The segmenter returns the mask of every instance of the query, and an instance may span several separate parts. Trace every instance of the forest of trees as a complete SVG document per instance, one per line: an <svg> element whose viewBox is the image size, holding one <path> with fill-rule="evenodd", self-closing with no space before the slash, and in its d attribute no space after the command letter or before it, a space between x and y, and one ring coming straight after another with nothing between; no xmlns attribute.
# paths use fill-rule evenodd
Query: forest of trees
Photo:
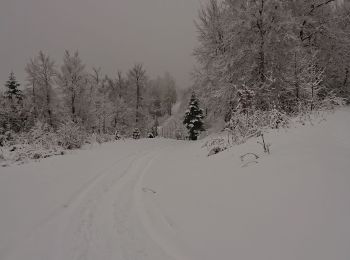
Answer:
<svg viewBox="0 0 350 260"><path fill-rule="evenodd" d="M350 61L350 8L349 3L337 0L210 0L200 11L196 24L199 44L194 52L198 65L194 74L195 80L194 88L205 105L208 113L208 120L219 117L231 123L243 114L247 117L254 116L258 113L277 111L282 114L290 116L319 109L326 109L341 103L350 103L350 81L349 77Z"/></svg>
<svg viewBox="0 0 350 260"><path fill-rule="evenodd" d="M194 50L197 66L193 73L194 82L193 87L185 92L179 112L168 125L174 121L177 127L184 122L192 138L196 139L200 132L211 127L219 120L226 122L225 128L232 130L238 141L250 136L263 127L277 127L287 124L288 118L321 110L326 110L341 104L350 104L350 3L340 0L208 0L208 3L202 6L196 24L198 36L198 45ZM78 52L72 53L68 51L64 53L62 65L58 67L56 62L48 55L40 51L25 67L26 83L20 86L15 78L15 74L11 73L0 96L0 144L10 139L9 133L26 136L26 142L32 135L43 136L37 133L51 133L61 135L55 142L61 145L71 138L72 142L67 142L66 148L79 147L82 142L79 138L88 135L113 135L116 131L123 136L132 136L136 128L144 137L172 114L172 107L177 101L176 81L169 73L151 80L142 64L135 64L126 74L119 71L112 76L103 75L100 68L87 69ZM206 122L193 132L191 127L194 119L187 113L184 121L185 110L191 93L195 93L201 105L199 119Z"/></svg>
<svg viewBox="0 0 350 260"><path fill-rule="evenodd" d="M78 52L72 53L65 51L62 64L59 68L53 59L48 55L40 51L38 55L30 60L24 68L27 76L26 83L21 86L17 81L12 71L3 91L0 96L0 134L5 138L6 132L15 134L28 133L39 127L45 132L58 132L63 129L69 128L78 129L85 134L112 135L117 131L124 136L131 136L134 128L138 128L144 136L163 119L171 115L172 107L177 101L176 83L173 77L168 73L154 79L149 78L143 64L135 64L125 75L119 70L113 78L102 74L100 68L94 68L90 72L81 59Z"/></svg>

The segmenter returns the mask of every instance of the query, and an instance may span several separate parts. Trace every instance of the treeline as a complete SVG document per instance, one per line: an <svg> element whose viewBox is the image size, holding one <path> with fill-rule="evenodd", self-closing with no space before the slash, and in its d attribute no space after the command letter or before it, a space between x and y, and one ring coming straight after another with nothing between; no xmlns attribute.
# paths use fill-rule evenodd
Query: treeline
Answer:
<svg viewBox="0 0 350 260"><path fill-rule="evenodd" d="M198 67L195 73L195 89L206 106L209 118L215 118L220 117L229 122L243 114L247 116L252 115L257 111L279 113L286 115L293 115L319 109L325 109L344 102L350 103L350 18L349 3L342 1L330 0L211 0L200 11L197 23L199 46L195 49L194 54L198 62Z"/></svg>
<svg viewBox="0 0 350 260"><path fill-rule="evenodd" d="M102 74L100 68L94 68L89 72L81 59L78 52L72 53L65 51L62 66L58 67L53 59L48 55L40 51L38 55L30 60L25 69L27 75L25 88L20 88L12 72L5 86L5 90L0 96L0 135L10 131L15 133L30 132L38 123L54 132L68 124L78 128L87 133L106 134L114 134L117 130L122 134L128 136L132 134L134 128L139 128L143 136L159 124L159 119L171 115L171 109L177 99L175 79L168 73L155 79L150 79L142 64L137 64L125 74L119 71L112 77Z"/></svg>

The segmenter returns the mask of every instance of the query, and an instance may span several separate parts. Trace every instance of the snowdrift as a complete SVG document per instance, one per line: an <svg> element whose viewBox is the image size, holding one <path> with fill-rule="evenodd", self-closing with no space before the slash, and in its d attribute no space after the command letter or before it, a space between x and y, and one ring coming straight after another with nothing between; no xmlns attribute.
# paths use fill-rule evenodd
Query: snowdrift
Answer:
<svg viewBox="0 0 350 260"><path fill-rule="evenodd" d="M255 138L244 144L210 157L206 157L206 151L200 148L203 142L190 145L173 147L172 156L166 155L161 162L153 166L145 180L145 186L158 192L147 202L157 206L164 216L152 225L174 244L174 240L190 259L207 260L217 259L264 260L280 260L305 259L309 260L350 259L349 243L350 239L350 111L347 109L328 116L326 121L315 121L314 125L298 126L287 130L273 131L264 138L271 144L271 155L265 155L262 148ZM259 156L259 160L249 154L245 159L253 163L242 162L241 155L253 153ZM160 215L154 210L155 215Z"/></svg>

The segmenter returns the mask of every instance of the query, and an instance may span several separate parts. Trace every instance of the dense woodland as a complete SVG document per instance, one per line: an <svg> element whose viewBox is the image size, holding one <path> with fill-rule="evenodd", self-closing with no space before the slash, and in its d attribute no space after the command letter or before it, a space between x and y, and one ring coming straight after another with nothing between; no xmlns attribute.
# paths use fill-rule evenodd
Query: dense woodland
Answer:
<svg viewBox="0 0 350 260"><path fill-rule="evenodd" d="M19 143L54 143L65 148L78 148L93 136L107 142L116 131L124 136L145 136L152 131L155 135L160 122L169 136L176 137L178 131L187 128L189 139L196 140L200 133L208 129L218 129L218 125L232 132L234 142L241 142L265 128L277 128L287 126L290 118L311 114L315 111L328 110L343 104L350 104L350 2L339 0L209 0L201 9L196 21L198 44L193 53L197 61L197 65L193 72L193 86L182 95L178 114L167 120L178 97L175 80L169 73L155 79L150 79L142 64L136 64L125 74L119 71L112 77L102 74L99 68L88 70L77 52L65 51L61 67L48 55L40 51L25 67L27 78L22 86L16 81L14 73L10 75L4 91L0 96L0 144L20 139ZM181 133L180 138L187 137Z"/></svg>
<svg viewBox="0 0 350 260"><path fill-rule="evenodd" d="M226 121L231 129L235 129L240 123L238 119L243 117L246 124L253 124L257 121L263 121L272 114L280 114L280 119L284 116L291 116L316 110L331 108L339 104L350 103L350 81L349 77L350 61L350 5L347 1L330 0L211 0L200 11L196 24L198 31L198 47L193 51L199 65L194 73L195 83L194 88L206 107L209 122L219 118Z"/></svg>

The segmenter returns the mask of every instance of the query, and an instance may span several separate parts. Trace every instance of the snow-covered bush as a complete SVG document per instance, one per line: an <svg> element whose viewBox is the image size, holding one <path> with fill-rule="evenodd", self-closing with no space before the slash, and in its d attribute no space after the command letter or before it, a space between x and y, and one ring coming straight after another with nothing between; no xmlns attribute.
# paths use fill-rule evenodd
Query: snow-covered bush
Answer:
<svg viewBox="0 0 350 260"><path fill-rule="evenodd" d="M46 158L55 155L60 155L64 153L62 148L58 145L58 140L57 135L51 127L44 123L38 121L28 132L8 135L4 135L5 137L5 141L4 145L1 150L2 157L5 161L15 163L22 163L34 159Z"/></svg>
<svg viewBox="0 0 350 260"><path fill-rule="evenodd" d="M14 136L12 132L8 131L2 134L0 132L0 147L5 146L14 141L13 136Z"/></svg>
<svg viewBox="0 0 350 260"><path fill-rule="evenodd" d="M110 141L116 140L115 137L115 135L107 134L97 134L96 137L96 142L100 144L103 143L108 142L112 142Z"/></svg>
<svg viewBox="0 0 350 260"><path fill-rule="evenodd" d="M289 123L289 119L290 120L287 115L280 111L275 107L268 113L269 123L268 127L271 128L276 129L288 127Z"/></svg>
<svg viewBox="0 0 350 260"><path fill-rule="evenodd" d="M232 137L232 141L235 143L239 143L243 141L248 137L255 134L259 127L257 123L258 123L256 119L256 114L249 115L247 114L234 113L231 118L226 127L226 131L227 130L231 131Z"/></svg>
<svg viewBox="0 0 350 260"><path fill-rule="evenodd" d="M220 152L224 151L230 147L230 145L229 140L228 140L223 137L219 137L211 139L204 144L203 147L207 147L206 148L208 152L208 156L211 156Z"/></svg>
<svg viewBox="0 0 350 260"><path fill-rule="evenodd" d="M68 122L61 124L61 125L57 131L58 145L64 148L65 149L76 149L81 148L87 139L87 136L86 131L83 130L81 126L76 123L72 121L68 121Z"/></svg>
<svg viewBox="0 0 350 260"><path fill-rule="evenodd" d="M34 149L40 150L44 149L46 150L54 148L52 147L57 147L57 136L54 131L50 126L45 123L38 121L34 126L28 133L29 134L24 134L20 135L21 140L17 143L32 145Z"/></svg>
<svg viewBox="0 0 350 260"><path fill-rule="evenodd" d="M258 132L264 129L276 129L288 127L290 119L287 115L283 113L276 108L275 108L270 111L250 110L245 113L241 113L241 111L233 112L230 121L226 125L226 130L230 132L232 136L232 142L238 144L244 142L251 137L256 136Z"/></svg>

